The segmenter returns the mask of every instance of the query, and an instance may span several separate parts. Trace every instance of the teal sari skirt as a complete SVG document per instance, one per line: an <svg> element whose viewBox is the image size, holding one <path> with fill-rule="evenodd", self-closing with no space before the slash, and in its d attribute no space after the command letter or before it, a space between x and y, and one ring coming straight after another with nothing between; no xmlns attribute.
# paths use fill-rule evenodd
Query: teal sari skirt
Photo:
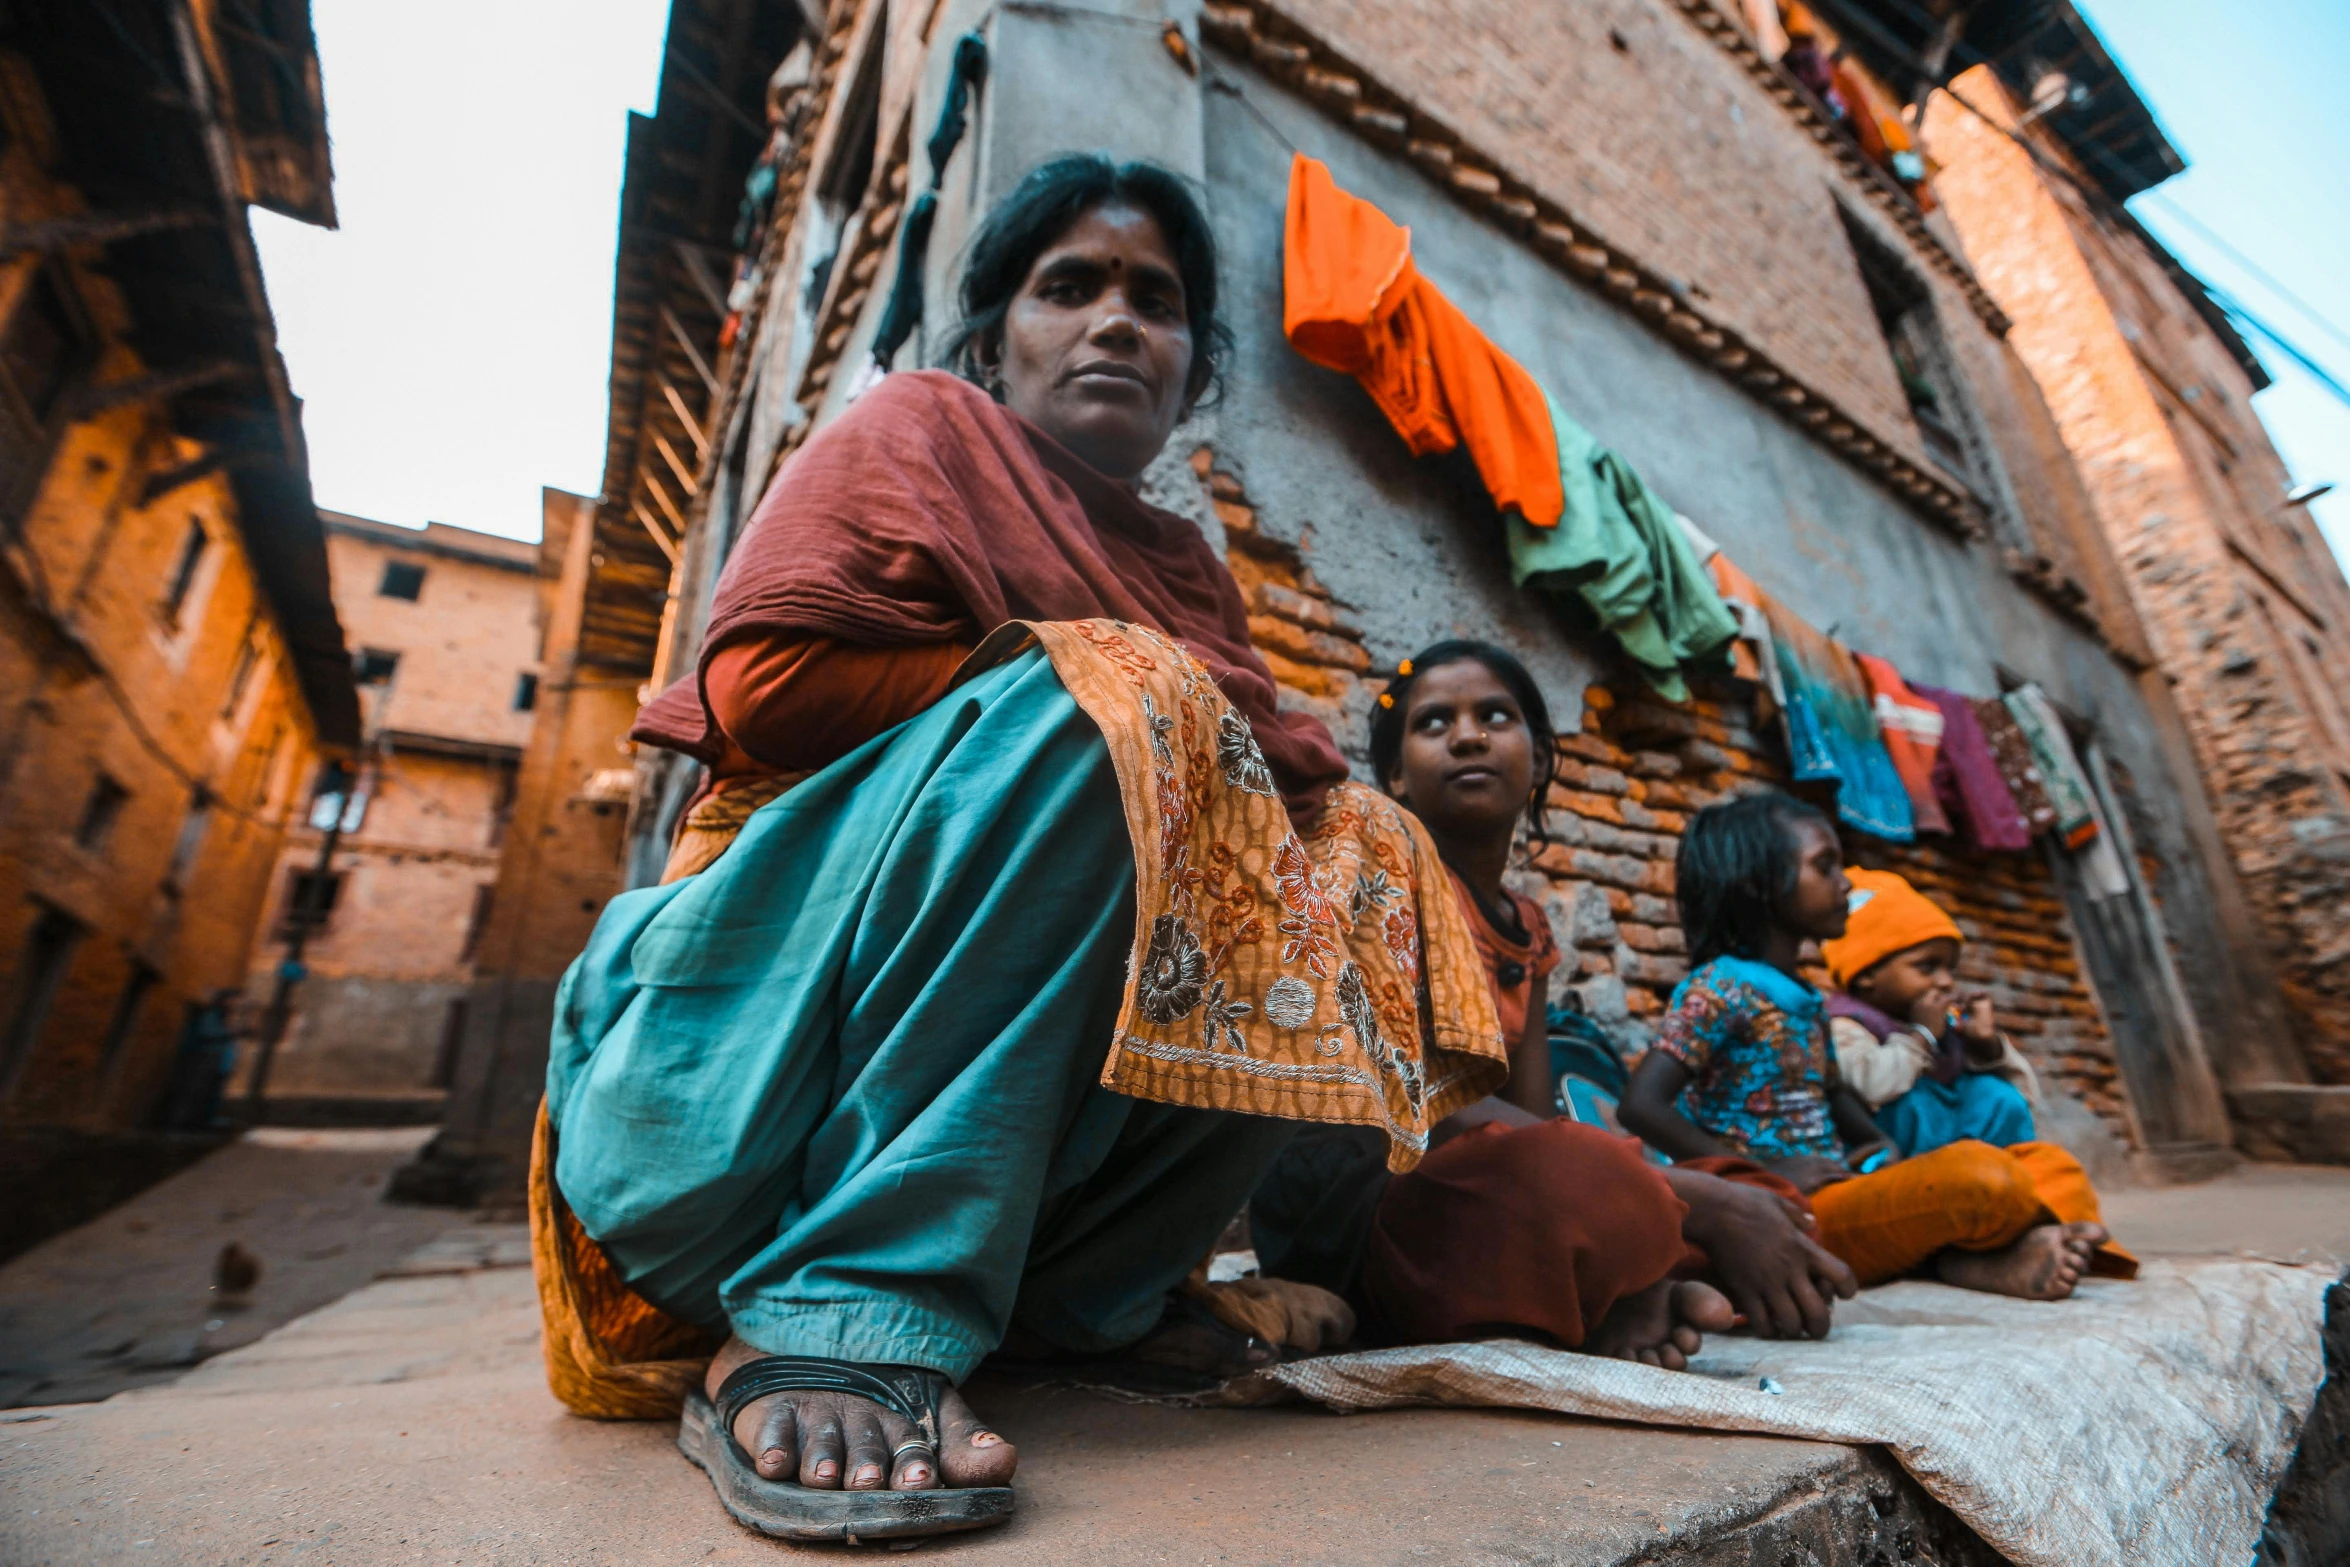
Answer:
<svg viewBox="0 0 2350 1567"><path fill-rule="evenodd" d="M1136 1101L1099 1086L1126 980L1135 917L1132 849L1107 748L1041 653L1032 652L978 677L758 811L718 861L695 877L614 898L560 991L546 1092L562 1198L633 1289L657 1306L775 1353L926 1366L960 1381L1017 1324L1067 1351L1101 1353L1132 1343L1156 1326L1168 1293L1206 1252L1287 1140L1291 1123Z"/></svg>

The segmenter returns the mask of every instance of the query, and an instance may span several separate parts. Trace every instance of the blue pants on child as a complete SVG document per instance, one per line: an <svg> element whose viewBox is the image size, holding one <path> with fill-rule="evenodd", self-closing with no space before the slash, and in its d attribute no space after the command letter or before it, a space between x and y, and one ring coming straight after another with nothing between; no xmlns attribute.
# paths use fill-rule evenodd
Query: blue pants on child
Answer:
<svg viewBox="0 0 2350 1567"><path fill-rule="evenodd" d="M2035 1140L2036 1129L2030 1103L2009 1081L1989 1073L1966 1072L1951 1086L1922 1076L1914 1088L1875 1111L1874 1120L1907 1156L1917 1156L1962 1140L1975 1139L1999 1148Z"/></svg>

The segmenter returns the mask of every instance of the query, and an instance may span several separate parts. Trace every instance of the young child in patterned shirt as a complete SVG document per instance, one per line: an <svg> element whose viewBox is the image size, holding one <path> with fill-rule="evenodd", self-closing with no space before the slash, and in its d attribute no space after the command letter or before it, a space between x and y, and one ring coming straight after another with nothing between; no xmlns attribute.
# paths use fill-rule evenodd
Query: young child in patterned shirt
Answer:
<svg viewBox="0 0 2350 1567"><path fill-rule="evenodd" d="M1805 941L1829 942L1845 934L1852 889L1834 828L1819 810L1773 790L1703 809L1692 819L1679 851L1676 891L1694 970L1677 991L1655 1046L1636 1068L1620 1111L1624 1125L1676 1160L1743 1154L1808 1193L1823 1246L1849 1264L1864 1286L1923 1270L1953 1285L2032 1299L2065 1299L2088 1271L2130 1277L2136 1262L2111 1244L2083 1170L2064 1150L2042 1143L2003 1149L1968 1139L1904 1160L1836 1070L1824 997L1799 975Z"/></svg>

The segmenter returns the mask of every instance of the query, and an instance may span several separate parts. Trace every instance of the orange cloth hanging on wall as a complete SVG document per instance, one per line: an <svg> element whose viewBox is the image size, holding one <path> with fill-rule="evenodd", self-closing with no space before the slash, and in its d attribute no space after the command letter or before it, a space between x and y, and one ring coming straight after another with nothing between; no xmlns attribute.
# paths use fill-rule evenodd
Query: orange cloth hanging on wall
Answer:
<svg viewBox="0 0 2350 1567"><path fill-rule="evenodd" d="M1311 363L1355 376L1416 455L1433 455L1465 444L1498 509L1516 509L1529 524L1554 527L1565 507L1556 436L1540 385L1415 270L1408 233L1373 205L1339 189L1324 164L1300 154L1293 158L1285 227L1285 332L1292 346Z"/></svg>
<svg viewBox="0 0 2350 1567"><path fill-rule="evenodd" d="M1945 720L1939 706L1913 692L1892 663L1870 654L1854 654L1869 692L1886 748L1910 798L1916 829L1948 835L1953 830L1934 788L1932 780Z"/></svg>

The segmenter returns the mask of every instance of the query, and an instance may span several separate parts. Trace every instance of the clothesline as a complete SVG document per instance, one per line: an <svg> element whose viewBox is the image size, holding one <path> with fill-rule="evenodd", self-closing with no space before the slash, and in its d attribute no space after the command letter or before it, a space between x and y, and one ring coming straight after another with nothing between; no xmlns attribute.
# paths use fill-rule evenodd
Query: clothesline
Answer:
<svg viewBox="0 0 2350 1567"><path fill-rule="evenodd" d="M2050 830L2078 854L2094 896L2126 894L2129 885L2095 790L2051 702L2035 685L1980 699L1909 682L1888 659L1855 651L1797 617L1731 561L1701 528L1663 503L1628 462L1572 419L1534 376L1469 320L1415 265L1408 232L1372 203L1340 189L1323 163L1293 151L1284 233L1284 330L1292 347L1311 362L1355 377L1416 456L1466 449L1499 513L1514 580L1594 620L1666 700L1688 700L1685 670L1739 674L1761 689L1782 728L1795 780L1835 785L1839 818L1856 829L1898 843L1925 833L1953 836L1974 849L2019 850Z"/></svg>

